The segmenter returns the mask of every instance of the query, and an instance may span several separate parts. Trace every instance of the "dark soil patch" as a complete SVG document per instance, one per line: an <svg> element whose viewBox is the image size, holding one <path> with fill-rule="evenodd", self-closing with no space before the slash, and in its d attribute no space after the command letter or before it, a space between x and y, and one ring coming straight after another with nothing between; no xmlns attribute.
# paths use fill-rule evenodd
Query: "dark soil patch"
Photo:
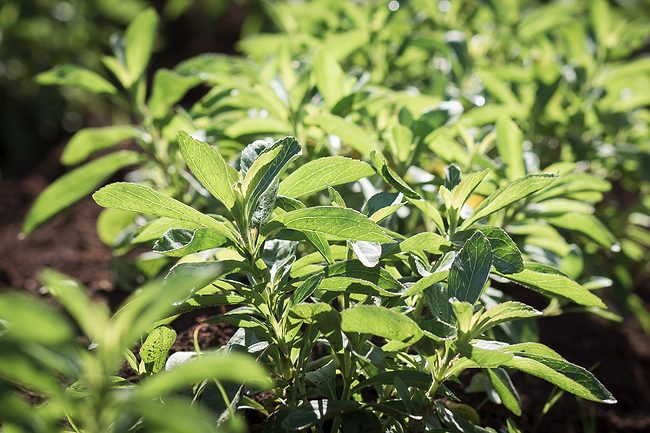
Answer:
<svg viewBox="0 0 650 433"><path fill-rule="evenodd" d="M110 266L111 251L98 239L95 228L95 221L101 209L89 197L83 200L25 238L20 235L24 218L39 193L51 182L62 174L64 170L57 162L62 148L60 147L49 155L34 172L21 179L0 179L0 288L12 287L36 292L40 286L37 277L39 270L49 267L72 276L88 287L92 293L109 293L113 288Z"/></svg>

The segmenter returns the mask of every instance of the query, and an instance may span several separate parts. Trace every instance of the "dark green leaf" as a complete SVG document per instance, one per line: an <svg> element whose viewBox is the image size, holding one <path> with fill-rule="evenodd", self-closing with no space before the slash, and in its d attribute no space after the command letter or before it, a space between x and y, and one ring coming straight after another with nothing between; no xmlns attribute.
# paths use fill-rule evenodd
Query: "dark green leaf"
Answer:
<svg viewBox="0 0 650 433"><path fill-rule="evenodd" d="M488 277L492 263L492 256L490 243L486 237L480 232L475 232L464 245L455 257L450 270L448 279L450 296L455 298L461 301L465 301L473 304L477 301L481 294Z"/></svg>

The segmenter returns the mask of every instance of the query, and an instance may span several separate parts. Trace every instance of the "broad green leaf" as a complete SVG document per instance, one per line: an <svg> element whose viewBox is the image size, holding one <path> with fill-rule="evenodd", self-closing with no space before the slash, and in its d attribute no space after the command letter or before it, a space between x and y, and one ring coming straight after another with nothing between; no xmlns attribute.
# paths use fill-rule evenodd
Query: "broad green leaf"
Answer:
<svg viewBox="0 0 650 433"><path fill-rule="evenodd" d="M171 257L181 257L201 251L204 251L222 246L228 240L224 235L209 228L200 228L192 230L181 228L174 228L167 231L154 245L152 250Z"/></svg>
<svg viewBox="0 0 650 433"><path fill-rule="evenodd" d="M334 261L331 249L329 244L323 235L312 233L307 233L303 232L303 234L308 241L313 245L328 263L333 263ZM301 209L306 207L303 203L297 200L282 196L280 196L277 201L277 205L286 211Z"/></svg>
<svg viewBox="0 0 650 433"><path fill-rule="evenodd" d="M114 95L118 93L116 88L109 82L94 72L72 65L60 65L50 70L40 74L36 78L37 82L44 85L56 85L77 87L91 93Z"/></svg>
<svg viewBox="0 0 650 433"><path fill-rule="evenodd" d="M318 285L318 289L330 292L354 293L375 296L386 296L391 297L396 295L394 293L390 292L374 283L363 279L344 276L331 276L321 280Z"/></svg>
<svg viewBox="0 0 650 433"><path fill-rule="evenodd" d="M251 357L243 354L231 353L224 355L220 353L206 353L171 369L152 376L143 381L135 390L133 397L139 399L152 399L162 397L181 388L200 382L206 379L214 379L225 382L249 385L261 389L265 389L271 386L271 381L265 369Z"/></svg>
<svg viewBox="0 0 650 433"><path fill-rule="evenodd" d="M69 172L50 184L38 197L26 217L23 227L23 233L28 234L48 220L60 212L78 201L91 192L99 185L121 168L140 162L142 158L140 154L130 151L122 151L99 158Z"/></svg>
<svg viewBox="0 0 650 433"><path fill-rule="evenodd" d="M428 306L434 317L439 320L446 323L453 323L453 317L452 304L451 304L447 285L442 283L437 283L424 289L423 293Z"/></svg>
<svg viewBox="0 0 650 433"><path fill-rule="evenodd" d="M521 253L517 246L507 233L501 228L494 226L488 226L477 229L483 233L490 243L493 257L493 265L497 271L506 274L510 274L523 271L524 267Z"/></svg>
<svg viewBox="0 0 650 433"><path fill-rule="evenodd" d="M318 90L329 108L333 107L344 95L343 90L344 86L345 73L334 56L326 50L321 48L316 53L313 58L313 67L312 69Z"/></svg>
<svg viewBox="0 0 650 433"><path fill-rule="evenodd" d="M403 296L412 296L417 294L433 286L433 285L442 281L448 277L449 273L448 271L440 271L429 275L422 278L415 283L408 287L408 289L404 292ZM448 303L449 297L444 301Z"/></svg>
<svg viewBox="0 0 650 433"><path fill-rule="evenodd" d="M305 280L294 292L291 298L291 303L294 305L298 304L302 302L311 296L318 287L323 278L323 274L315 274Z"/></svg>
<svg viewBox="0 0 650 433"><path fill-rule="evenodd" d="M416 322L405 315L383 307L372 305L358 305L358 306L345 310L341 312L341 329L345 332L351 332L375 335L391 340L413 343L422 338L422 331Z"/></svg>
<svg viewBox="0 0 650 433"><path fill-rule="evenodd" d="M140 79L144 72L150 59L154 46L158 22L158 16L153 8L150 8L137 15L129 25L124 35L126 67L131 81L126 85L130 85Z"/></svg>
<svg viewBox="0 0 650 433"><path fill-rule="evenodd" d="M293 172L280 183L279 190L279 194L290 197L296 198L311 194L325 189L328 187L349 183L365 177L371 176L374 172L370 166L365 162L341 156L330 156L310 161Z"/></svg>
<svg viewBox="0 0 650 433"><path fill-rule="evenodd" d="M581 213L571 212L558 216L544 218L548 223L552 225L560 228L579 232L587 236L602 246L607 248L611 248L616 245L617 239L598 218L593 215Z"/></svg>
<svg viewBox="0 0 650 433"><path fill-rule="evenodd" d="M617 402L608 390L587 370L569 362L547 347L537 343L522 343L505 347L502 352L514 355L512 359L504 364L504 366L517 369L545 380L557 386L562 389L585 399L598 402L613 404Z"/></svg>
<svg viewBox="0 0 650 433"><path fill-rule="evenodd" d="M0 320L1 324L0 333L1 340L26 343L31 342L51 346L63 345L71 341L74 336L73 330L66 319L50 306L37 299L31 298L25 294L13 293L2 293L0 297Z"/></svg>
<svg viewBox="0 0 650 433"><path fill-rule="evenodd" d="M187 229L192 230L201 226L193 222L183 221L171 218L161 217L149 221L141 227L132 241L134 243L140 243L158 240L162 236L168 231L172 229Z"/></svg>
<svg viewBox="0 0 650 433"><path fill-rule="evenodd" d="M542 313L534 308L520 302L512 301L507 301L496 306L484 312L480 317L476 325L474 331L477 336L485 332L491 328L501 323L517 319L528 318L541 315Z"/></svg>
<svg viewBox="0 0 650 433"><path fill-rule="evenodd" d="M519 417L521 414L521 408L519 395L510 378L506 371L501 368L497 368L493 369L486 369L485 371L494 389L499 396L503 405L513 413Z"/></svg>
<svg viewBox="0 0 650 433"><path fill-rule="evenodd" d="M196 76L187 76L181 75L173 71L165 69L161 69L156 72L154 77L151 95L148 101L148 105L150 113L155 119L159 119L168 115L173 105L183 98L186 93L201 82L200 78Z"/></svg>
<svg viewBox="0 0 650 433"><path fill-rule="evenodd" d="M273 188L277 188L278 180L281 173L285 170L287 165L301 153L301 146L295 138L291 137L286 137L277 141L256 159L247 171L243 183L242 188L245 198L248 216L251 218L261 202L262 197ZM275 203L275 197L273 197L273 203Z"/></svg>
<svg viewBox="0 0 650 433"><path fill-rule="evenodd" d="M454 209L460 210L470 196L483 180L490 170L485 170L463 176L460 182L451 192L451 202Z"/></svg>
<svg viewBox="0 0 650 433"><path fill-rule="evenodd" d="M326 134L338 136L344 144L348 145L365 157L369 156L371 152L377 149L377 138L369 131L339 116L328 113L320 113L306 118L305 122L309 124L315 125L322 129Z"/></svg>
<svg viewBox="0 0 650 433"><path fill-rule="evenodd" d="M488 240L482 233L477 231L465 243L454 259L450 268L448 280L450 296L455 298L461 301L465 301L473 304L478 300L489 275L490 269L492 265L492 254L490 244Z"/></svg>
<svg viewBox="0 0 650 433"><path fill-rule="evenodd" d="M207 143L196 140L185 132L181 131L178 136L179 148L184 159L191 171L206 189L229 209L233 208L235 201L235 196L228 172L228 165L218 151Z"/></svg>
<svg viewBox="0 0 650 433"><path fill-rule="evenodd" d="M591 307L596 307L605 308L605 304L597 296L585 289L578 283L564 275L540 272L529 269L525 269L524 271L513 274L497 274L511 281L519 284L523 286L540 292L548 296L559 296L570 300L578 304Z"/></svg>
<svg viewBox="0 0 650 433"><path fill-rule="evenodd" d="M403 253L417 251L422 251L435 254L440 254L449 247L451 246L451 242L442 236L432 232L423 232L412 236L400 242L395 248L399 252Z"/></svg>
<svg viewBox="0 0 650 433"><path fill-rule="evenodd" d="M521 199L526 197L547 186L557 178L554 174L532 174L516 180L501 188L486 198L474 211L471 217L462 224L461 229L465 229L471 226L475 222Z"/></svg>
<svg viewBox="0 0 650 433"><path fill-rule="evenodd" d="M495 368L500 366L511 360L513 356L509 353L505 353L499 350L494 350L501 348L501 344L493 344L497 342L483 340L474 340L469 344L460 344L459 349L460 353L470 359L479 366L485 368Z"/></svg>
<svg viewBox="0 0 650 433"><path fill-rule="evenodd" d="M499 154L505 165L505 170L507 178L511 180L518 179L525 175L525 168L523 156L523 135L516 123L506 116L501 116L497 121L496 127L497 137L496 143Z"/></svg>
<svg viewBox="0 0 650 433"><path fill-rule="evenodd" d="M73 165L82 162L92 154L97 151L109 148L122 142L131 139L142 136L140 130L131 125L114 125L105 127L89 128L82 129L73 136L66 146L61 157L61 162L66 165Z"/></svg>
<svg viewBox="0 0 650 433"><path fill-rule="evenodd" d="M400 282L395 279L388 271L380 267L370 268L366 267L357 260L348 260L330 265L324 268L327 277L342 276L364 280L392 292L400 292L403 288Z"/></svg>
<svg viewBox="0 0 650 433"><path fill-rule="evenodd" d="M176 333L173 328L166 326L160 326L153 329L144 342L139 351L140 356L146 367L148 372L155 373L161 370L165 365L167 358L168 351L174 343L176 339Z"/></svg>
<svg viewBox="0 0 650 433"><path fill-rule="evenodd" d="M386 234L382 228L362 214L354 210L346 208L320 206L310 208L300 209L284 213L274 218L263 227L262 234L269 235L281 229L290 229L302 232L321 234L332 240L357 240L381 243L388 243L392 241L391 237Z"/></svg>
<svg viewBox="0 0 650 433"><path fill-rule="evenodd" d="M117 182L104 187L93 194L93 198L100 206L130 211L148 215L152 215L171 218L196 224L213 229L230 239L236 241L235 235L229 230L225 224L198 211L173 198L156 191L149 187L135 183Z"/></svg>

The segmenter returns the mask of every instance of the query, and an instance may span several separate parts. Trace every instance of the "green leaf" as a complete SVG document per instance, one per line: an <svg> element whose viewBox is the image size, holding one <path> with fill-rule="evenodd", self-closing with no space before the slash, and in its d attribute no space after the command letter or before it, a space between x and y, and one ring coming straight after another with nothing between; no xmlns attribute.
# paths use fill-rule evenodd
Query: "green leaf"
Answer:
<svg viewBox="0 0 650 433"><path fill-rule="evenodd" d="M441 271L433 273L422 278L415 283L408 287L408 289L404 292L403 296L412 296L417 294L432 286L437 283L442 281L449 276L449 271ZM444 301L448 303L449 296Z"/></svg>
<svg viewBox="0 0 650 433"><path fill-rule="evenodd" d="M384 180L387 183L405 196L411 199L421 199L420 195L414 190L396 173L389 167L387 162L381 154L375 151L371 152L371 162L375 170Z"/></svg>
<svg viewBox="0 0 650 433"><path fill-rule="evenodd" d="M0 294L0 336L2 340L23 343L32 342L50 346L62 345L71 341L74 336L72 329L67 320L50 306L37 299L32 298L24 294L13 293Z"/></svg>
<svg viewBox="0 0 650 433"><path fill-rule="evenodd" d="M245 197L248 218L252 218L254 213L257 209L262 197L273 188L277 187L279 176L285 169L287 165L301 153L301 146L295 138L291 137L286 137L277 141L257 157L250 167L247 171L243 182L242 189Z"/></svg>
<svg viewBox="0 0 650 433"><path fill-rule="evenodd" d="M181 228L174 228L167 231L153 246L153 251L172 257L181 257L201 251L204 251L222 246L228 240L224 235L209 228L200 228L192 230Z"/></svg>
<svg viewBox="0 0 650 433"><path fill-rule="evenodd" d="M391 340L413 343L420 339L423 335L421 330L417 323L405 315L383 307L374 305L358 305L358 306L345 310L341 312L341 329L345 332L351 332L375 335Z"/></svg>
<svg viewBox="0 0 650 433"><path fill-rule="evenodd" d="M327 241L324 236L313 233L302 233L305 237L319 252L328 263L333 263L334 261L329 243ZM282 196L278 196L277 205L286 211L293 210L302 209L306 207L303 203L297 200Z"/></svg>
<svg viewBox="0 0 650 433"><path fill-rule="evenodd" d="M523 259L520 251L517 246L507 233L501 228L494 226L488 226L477 229L483 233L490 243L493 256L493 265L497 271L506 274L510 274L520 272L524 270Z"/></svg>
<svg viewBox="0 0 650 433"><path fill-rule="evenodd" d="M173 71L165 69L160 69L155 73L151 94L148 103L150 114L156 119L163 118L169 114L173 105L183 98L184 95L192 88L198 85L202 80L196 76L187 76L181 75Z"/></svg>
<svg viewBox="0 0 650 433"><path fill-rule="evenodd" d="M88 92L100 94L117 95L118 91L112 84L94 72L72 65L59 65L52 69L38 75L36 79L39 84L46 85L56 85L77 87Z"/></svg>
<svg viewBox="0 0 650 433"><path fill-rule="evenodd" d="M486 169L482 171L463 176L460 182L451 192L451 202L454 209L460 210L470 196L488 174L489 170Z"/></svg>
<svg viewBox="0 0 650 433"><path fill-rule="evenodd" d="M345 293L351 294L352 293L376 296L385 296L390 297L395 296L395 294L369 281L358 278L343 276L330 276L319 281L318 289L330 292Z"/></svg>
<svg viewBox="0 0 650 433"><path fill-rule="evenodd" d="M224 129L224 134L229 137L236 138L253 135L260 135L287 134L291 132L291 127L285 122L271 118L247 117L239 120L231 124Z"/></svg>
<svg viewBox="0 0 650 433"><path fill-rule="evenodd" d="M124 36L125 48L125 57L126 67L131 81L126 85L130 85L140 79L144 72L151 57L156 36L156 32L158 24L158 16L153 8L149 8L137 15L129 25Z"/></svg>
<svg viewBox="0 0 650 433"><path fill-rule="evenodd" d="M366 267L357 260L349 260L330 265L324 269L327 277L342 276L364 280L378 286L383 289L393 292L401 291L403 287L388 271L380 267L372 268Z"/></svg>
<svg viewBox="0 0 650 433"><path fill-rule="evenodd" d="M143 243L157 240L167 232L168 230L177 228L180 229L187 229L192 230L197 228L201 225L193 222L183 221L171 218L161 217L149 221L142 226L140 228L132 241L134 243Z"/></svg>
<svg viewBox="0 0 650 433"><path fill-rule="evenodd" d="M448 280L450 296L454 297L459 300L468 302L473 305L479 298L489 275L490 269L492 265L492 255L490 243L483 233L476 231L464 245L455 257L450 269Z"/></svg>
<svg viewBox="0 0 650 433"><path fill-rule="evenodd" d="M69 276L59 273L49 269L45 269L39 273L39 278L47 292L54 296L76 322L84 333L92 340L99 340L107 325L109 317L109 312L107 306L102 303L92 302L87 294L88 290Z"/></svg>
<svg viewBox="0 0 650 433"><path fill-rule="evenodd" d="M153 329L144 342L139 351L140 356L146 367L148 372L155 373L161 370L165 365L168 352L176 340L176 333L174 329L168 326L160 326Z"/></svg>
<svg viewBox="0 0 650 433"><path fill-rule="evenodd" d="M446 248L451 246L451 242L442 236L432 232L423 232L412 236L402 241L395 246L396 252L402 252L402 253L418 251L422 251L435 254L441 254Z"/></svg>
<svg viewBox="0 0 650 433"><path fill-rule="evenodd" d="M344 96L343 89L345 74L337 60L330 52L321 48L316 53L313 58L313 65L312 69L318 90L327 104L327 107L331 108Z"/></svg>
<svg viewBox="0 0 650 433"><path fill-rule="evenodd" d="M296 198L315 193L330 187L355 181L362 178L370 176L374 173L373 169L365 162L341 156L331 156L313 160L305 164L293 172L280 183L279 190L280 195Z"/></svg>
<svg viewBox="0 0 650 433"><path fill-rule="evenodd" d="M130 151L122 151L99 158L69 172L50 184L38 197L26 217L23 227L23 233L28 234L48 220L63 210L75 203L94 190L97 186L123 167L141 162L142 158L140 154Z"/></svg>
<svg viewBox="0 0 650 433"><path fill-rule="evenodd" d="M465 229L471 226L475 222L519 200L528 196L545 187L555 180L557 176L550 174L532 174L516 180L501 188L486 198L474 211L471 217L462 224L461 229Z"/></svg>
<svg viewBox="0 0 650 433"><path fill-rule="evenodd" d="M506 177L511 180L518 179L525 175L525 168L523 156L523 135L516 123L506 116L501 116L497 121L496 126L497 138L496 142L498 151L501 158L505 164Z"/></svg>
<svg viewBox="0 0 650 433"><path fill-rule="evenodd" d="M109 148L122 142L131 139L141 137L141 131L132 125L113 125L113 126L90 128L86 128L79 131L72 137L66 146L61 157L61 162L66 165L73 165L82 162L92 154L97 151Z"/></svg>
<svg viewBox="0 0 650 433"><path fill-rule="evenodd" d="M510 378L506 371L501 368L496 368L494 369L486 369L485 371L494 389L499 396L504 406L517 416L521 416L521 408L519 395Z"/></svg>
<svg viewBox="0 0 650 433"><path fill-rule="evenodd" d="M338 116L328 113L322 113L310 116L305 119L306 123L318 126L327 134L338 136L344 144L348 145L365 157L369 156L371 152L377 149L377 139L372 133L361 127Z"/></svg>
<svg viewBox="0 0 650 433"><path fill-rule="evenodd" d="M599 219L593 215L574 212L570 212L559 216L544 218L548 223L559 228L575 231L584 234L602 246L608 248L612 248L617 242L616 238Z"/></svg>
<svg viewBox="0 0 650 433"><path fill-rule="evenodd" d="M200 382L206 379L214 379L225 382L250 385L260 389L266 389L270 387L272 382L264 368L251 357L243 354L231 353L224 355L220 353L208 353L190 360L169 370L152 376L143 381L134 391L133 398L142 399L153 399L162 397L181 388Z"/></svg>
<svg viewBox="0 0 650 433"><path fill-rule="evenodd" d="M320 206L291 211L280 215L268 222L262 229L262 234L267 236L281 229L290 229L302 232L321 234L332 240L357 240L381 243L388 243L392 241L391 237L387 235L381 227L362 214L352 209L335 207Z"/></svg>
<svg viewBox="0 0 650 433"><path fill-rule="evenodd" d="M495 326L501 323L517 319L528 318L542 315L542 313L534 308L520 302L512 301L508 301L497 305L483 313L478 320L474 331L476 335L480 335Z"/></svg>
<svg viewBox="0 0 650 433"><path fill-rule="evenodd" d="M512 359L504 364L504 366L517 369L545 380L566 391L588 400L611 404L616 403L615 399L609 391L587 370L569 362L552 350L545 346L537 343L522 343L505 347L502 352L514 355Z"/></svg>
<svg viewBox="0 0 650 433"><path fill-rule="evenodd" d="M229 209L233 208L235 201L235 197L229 176L228 165L217 150L208 144L194 139L190 135L183 131L181 131L178 136L179 147L182 155L189 168L199 181L211 194L225 205Z"/></svg>
<svg viewBox="0 0 650 433"><path fill-rule="evenodd" d="M605 304L597 296L585 289L578 283L564 275L540 272L528 269L521 272L507 275L497 272L497 274L511 281L551 297L558 296L568 299L578 304L586 306L605 308Z"/></svg>
<svg viewBox="0 0 650 433"><path fill-rule="evenodd" d="M224 223L208 216L183 203L146 186L134 183L118 182L103 187L93 194L93 198L100 206L130 211L148 215L152 215L171 218L196 224L213 229L219 233L236 242L236 237L227 227Z"/></svg>

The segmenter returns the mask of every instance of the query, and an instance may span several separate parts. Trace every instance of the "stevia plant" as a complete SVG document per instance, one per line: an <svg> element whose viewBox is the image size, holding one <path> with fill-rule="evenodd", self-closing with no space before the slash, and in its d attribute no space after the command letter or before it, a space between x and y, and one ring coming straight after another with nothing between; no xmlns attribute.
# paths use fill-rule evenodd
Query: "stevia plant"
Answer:
<svg viewBox="0 0 650 433"><path fill-rule="evenodd" d="M156 45L159 17L153 9L146 9L135 17L124 33L111 38L112 56L102 56L103 74L75 65L59 65L37 76L36 80L43 85L54 85L74 88L105 98L115 109L114 125L84 128L75 133L65 147L60 162L67 166L77 166L47 187L36 200L24 221L23 232L28 234L57 214L91 193L102 183L122 169L133 167L127 177L159 187L175 197L186 189L187 180L182 177L184 167L175 147L175 137L179 129L195 129L192 118L186 110L175 106L191 89L201 85L217 84L225 80L244 81L251 72L244 61L231 60L227 62L218 55L200 56L177 65L174 69L158 69L149 78L147 68ZM124 216L107 214L104 218L110 223L126 225L133 222ZM116 151L114 147L125 142L133 142L137 148ZM109 243L113 241L108 227L104 236L100 219L100 236ZM100 152L106 153L88 162L89 158Z"/></svg>
<svg viewBox="0 0 650 433"><path fill-rule="evenodd" d="M411 89L411 93L452 104L460 115L459 122L470 131L475 128L490 129L499 118L510 117L521 127L528 144L527 160L541 159L542 168L558 161L577 163L578 169L615 183L614 188L627 192L623 196L610 194L595 211L601 219L617 219L610 226L621 241L622 250L603 259L604 253L593 254L593 244L581 249L588 257L586 275L610 267L607 277L613 280L618 307L632 309L646 325L648 316L632 289L644 276L644 254L647 250L647 206L633 197L647 197L647 182L641 175L648 154L647 99L648 63L644 53L648 38L646 9L640 1L621 4L604 1L539 3L530 1L487 2L443 2L413 1L393 3L392 9L383 2L367 2L361 7L351 7L345 2L314 1L301 3L274 2L269 7L269 20L278 32L250 36L241 42L242 49L255 58L269 60L269 54L285 50L303 59L316 52L313 63L333 80L344 75L361 76L374 85L387 86L394 90ZM433 157L449 153L448 139L439 139ZM320 46L330 53L330 61L320 61ZM329 85L340 94L344 86ZM578 220L594 211L579 212ZM343 46L346 56L337 56Z"/></svg>
<svg viewBox="0 0 650 433"><path fill-rule="evenodd" d="M487 175L487 171L465 174L450 165L440 194L443 207L421 196L396 174L379 154L372 153L372 165L338 155L314 159L282 179L283 173L300 154L302 146L293 138L253 142L241 153L238 170L228 164L214 148L181 132L178 147L195 177L220 203L220 214L207 215L148 187L131 183L113 183L97 191L93 196L100 205L155 216L144 230L164 232L153 247L156 252L177 258L188 274L219 266L219 275L205 287L195 286L184 302L178 303L171 319L191 309L230 304L232 310L214 319L237 325L236 339L268 367L274 378L274 395L261 405L245 404L270 416L269 429L346 431L363 426L373 431L420 431L428 429L451 429L455 431L485 431L475 411L456 396L460 375L466 370L478 370L486 393L492 392L513 414L521 414L518 395L508 374L515 369L543 378L562 389L589 400L612 403L616 400L590 372L569 362L543 344L521 341L509 322L543 314L529 305L508 299L497 287L505 281L514 282L551 298L560 298L591 309L606 307L598 297L553 266L529 260L500 226L489 224L522 200L552 187L556 174L529 175L515 180L491 193L467 216L458 212ZM349 208L334 186L373 176L375 172L392 190L380 191L365 202L361 212ZM390 217L407 204L431 222L432 231L403 235L390 229ZM297 199L317 194L327 205L309 206Z"/></svg>
<svg viewBox="0 0 650 433"><path fill-rule="evenodd" d="M165 335L155 326L157 322L168 314L174 301L182 300L193 286L200 286L213 279L220 265L188 273L180 266L168 276L165 282L151 283L127 300L112 318L105 303L90 301L85 287L68 277L50 270L42 272L41 279L47 291L57 299L68 315L60 313L46 303L19 293L3 293L0 297L0 423L3 432L121 432L134 431L197 432L243 432L242 420L235 416L223 418L219 426L213 413L192 403L187 394L195 394L205 383L234 384L242 389L245 383L249 390L261 390L271 385L267 373L252 357L234 353L226 354L224 350L198 353L191 359L160 366L156 362L167 354L176 334L170 327ZM130 382L118 374L126 362L141 375L139 383ZM147 332L149 336L140 349L140 365L131 350ZM29 395L34 402L31 406L23 396ZM155 375L146 374L163 369Z"/></svg>

